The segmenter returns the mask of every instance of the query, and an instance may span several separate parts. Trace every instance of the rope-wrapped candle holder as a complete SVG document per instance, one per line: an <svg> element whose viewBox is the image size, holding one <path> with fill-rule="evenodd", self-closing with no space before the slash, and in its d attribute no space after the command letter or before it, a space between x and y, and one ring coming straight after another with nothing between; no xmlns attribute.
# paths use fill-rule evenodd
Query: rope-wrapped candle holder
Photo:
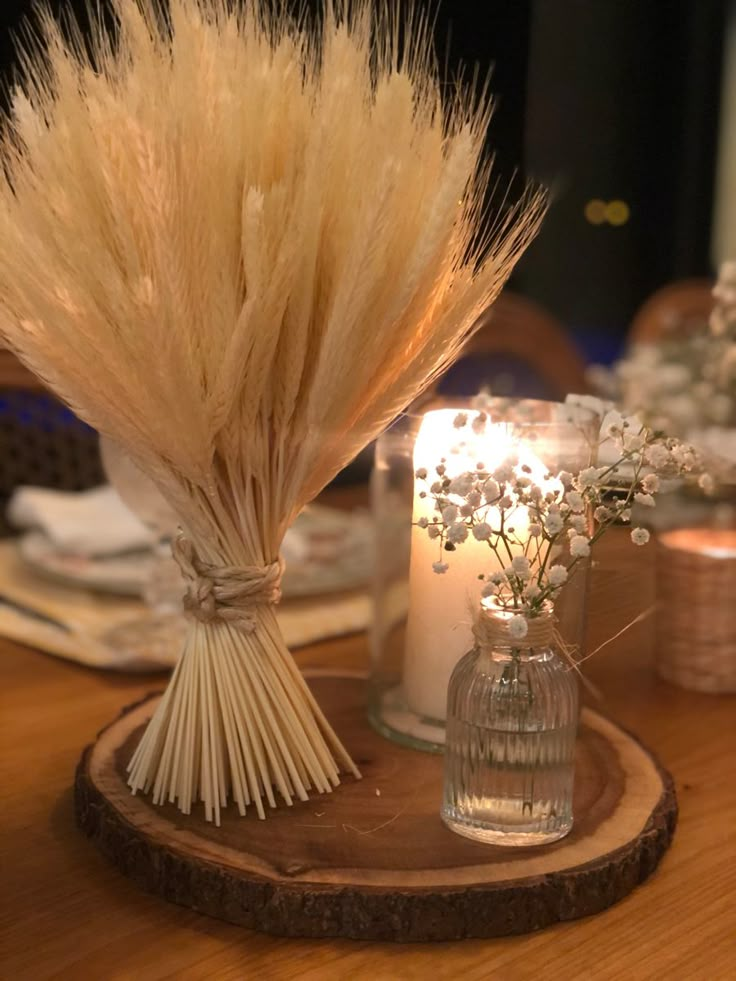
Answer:
<svg viewBox="0 0 736 981"><path fill-rule="evenodd" d="M736 529L682 528L661 533L657 540L657 592L658 596L656 653L658 673L666 680L687 689L713 693L736 692Z"/></svg>

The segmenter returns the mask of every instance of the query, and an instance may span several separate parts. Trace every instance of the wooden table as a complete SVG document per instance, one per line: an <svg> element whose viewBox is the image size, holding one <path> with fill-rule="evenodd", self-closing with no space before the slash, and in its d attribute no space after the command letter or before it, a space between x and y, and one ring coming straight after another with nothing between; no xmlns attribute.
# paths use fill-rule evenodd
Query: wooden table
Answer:
<svg viewBox="0 0 736 981"><path fill-rule="evenodd" d="M674 774L680 803L680 821L674 844L654 876L624 901L600 915L523 937L436 945L405 946L344 941L292 941L261 936L204 917L143 894L115 870L75 828L72 815L71 779L82 747L127 704L163 684L165 678L100 674L0 640L0 716L2 728L2 932L0 978L14 979L68 978L77 981L180 979L386 979L608 979L693 979L711 981L736 977L736 697L696 695L659 682L652 668L652 620L634 627L588 662L588 675L604 693L599 708L636 733ZM615 530L599 547L592 589L590 644L594 646L617 632L652 602L651 551L630 546L623 531ZM364 635L319 644L298 652L300 665L366 666L367 644Z"/></svg>

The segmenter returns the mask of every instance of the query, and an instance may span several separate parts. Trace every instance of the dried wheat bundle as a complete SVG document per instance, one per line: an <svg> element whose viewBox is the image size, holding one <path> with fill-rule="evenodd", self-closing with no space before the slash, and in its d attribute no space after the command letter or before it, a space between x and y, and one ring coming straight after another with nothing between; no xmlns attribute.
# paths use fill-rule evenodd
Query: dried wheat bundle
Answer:
<svg viewBox="0 0 736 981"><path fill-rule="evenodd" d="M426 21L416 15L403 24L391 3L376 17L365 2L328 3L318 23L290 19L282 5L260 0L172 0L166 16L154 0L113 0L117 26L113 41L98 24L91 47L43 14L39 42L28 45L0 153L0 316L6 341L80 416L121 445L155 481L180 517L183 534L175 549L188 583L185 604L193 619L182 657L130 765L130 786L188 811L198 798L214 821L230 797L243 812L329 790L356 768L312 698L279 633L273 605L279 598L279 546L292 517L453 359L482 308L494 299L542 217L543 201L532 193L479 234L482 198L490 171L481 159L490 104L453 88L443 103Z"/></svg>

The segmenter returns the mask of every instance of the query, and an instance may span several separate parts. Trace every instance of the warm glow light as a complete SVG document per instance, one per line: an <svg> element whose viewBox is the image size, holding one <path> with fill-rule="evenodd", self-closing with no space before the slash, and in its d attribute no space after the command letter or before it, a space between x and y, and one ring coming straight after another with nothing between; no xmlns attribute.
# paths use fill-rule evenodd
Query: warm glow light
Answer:
<svg viewBox="0 0 736 981"><path fill-rule="evenodd" d="M486 543L477 541L471 536L452 553L441 553L438 541L429 539L426 530L414 527L412 531L410 577L410 600L404 680L406 698L410 709L426 718L444 720L447 684L457 661L472 645L471 621L473 608L479 603L482 584L478 579L478 573L490 574L502 568L500 561ZM435 469L444 456L447 476L454 478L483 464L483 472L491 473L511 457L519 459L515 469L525 466L531 471L525 474L546 491L558 492L563 488L556 478L547 479L547 469L540 459L518 440L510 424L488 422L483 433L473 433L471 423L479 414L468 410L468 424L460 429L454 426L458 409L442 409L429 412L423 418L415 444L414 469L427 468L427 486L418 481L415 491L413 521L425 516L430 520L437 514L431 495L421 499L419 493L438 479ZM522 554L528 539L529 515L525 505L507 510L507 528L510 524L519 543L512 546L512 555ZM490 506L484 519L495 529L501 524L498 508ZM449 570L440 576L433 571L432 563L444 559L448 562Z"/></svg>

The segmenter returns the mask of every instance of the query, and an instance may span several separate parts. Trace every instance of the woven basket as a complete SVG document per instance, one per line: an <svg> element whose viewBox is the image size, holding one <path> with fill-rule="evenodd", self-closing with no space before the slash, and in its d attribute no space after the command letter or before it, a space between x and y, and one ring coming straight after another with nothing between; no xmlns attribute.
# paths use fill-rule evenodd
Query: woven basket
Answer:
<svg viewBox="0 0 736 981"><path fill-rule="evenodd" d="M657 669L661 677L683 688L711 693L736 692L736 529L682 528L660 533L657 539L657 616L656 647Z"/></svg>

